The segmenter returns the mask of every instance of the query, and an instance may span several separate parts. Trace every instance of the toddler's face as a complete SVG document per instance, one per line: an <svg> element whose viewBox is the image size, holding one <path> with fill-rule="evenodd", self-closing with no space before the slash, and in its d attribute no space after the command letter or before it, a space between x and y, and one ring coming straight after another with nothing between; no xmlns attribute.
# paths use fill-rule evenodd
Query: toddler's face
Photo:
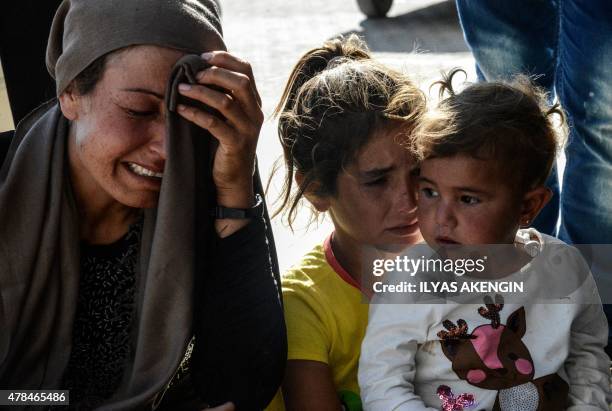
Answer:
<svg viewBox="0 0 612 411"><path fill-rule="evenodd" d="M513 191L509 181L500 176L493 160L481 160L465 155L457 155L452 157L428 159L422 162L418 186L418 216L421 233L429 245L433 247L446 246L454 244L472 245L487 244L512 244L520 224L521 202Z"/></svg>

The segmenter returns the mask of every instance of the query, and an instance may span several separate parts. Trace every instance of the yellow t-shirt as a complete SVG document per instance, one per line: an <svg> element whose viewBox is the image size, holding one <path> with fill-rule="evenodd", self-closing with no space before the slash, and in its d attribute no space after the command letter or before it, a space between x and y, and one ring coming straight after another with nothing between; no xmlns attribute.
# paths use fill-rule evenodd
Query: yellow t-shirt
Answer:
<svg viewBox="0 0 612 411"><path fill-rule="evenodd" d="M283 275L282 283L285 317L288 335L288 360L309 360L322 362L329 365L339 395L350 411L361 410L357 374L361 343L364 337L368 316L368 306L366 297L362 294L357 283L340 265L334 256L331 246L331 236L321 245L317 246L303 258L299 265L293 267ZM283 411L284 407L281 396L277 395L267 410L272 411Z"/></svg>

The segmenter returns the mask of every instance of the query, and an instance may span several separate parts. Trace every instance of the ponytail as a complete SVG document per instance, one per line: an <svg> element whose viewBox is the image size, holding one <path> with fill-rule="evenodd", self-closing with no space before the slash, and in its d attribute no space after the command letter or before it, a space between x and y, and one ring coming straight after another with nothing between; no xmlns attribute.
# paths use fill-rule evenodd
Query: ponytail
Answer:
<svg viewBox="0 0 612 411"><path fill-rule="evenodd" d="M325 42L322 47L312 49L303 55L294 67L292 71L279 103L274 111L274 115L278 116L282 111L291 111L295 103L295 97L300 88L309 80L313 78L326 69L334 59L342 59L363 60L372 59L366 44L355 35L352 35L346 39L338 38Z"/></svg>
<svg viewBox="0 0 612 411"><path fill-rule="evenodd" d="M359 149L364 146L374 132L393 122L413 123L415 117L425 110L425 101L422 93L406 76L373 60L365 43L354 34L349 37L331 40L303 55L293 69L279 103L274 112L279 119L278 129L279 137L283 149L286 172L283 188L279 199L280 205L273 214L273 218L285 210L288 224L291 228L296 214L297 206L304 194L309 191L318 196L335 195L337 175L354 159ZM296 172L302 177L296 193L292 193L293 182Z"/></svg>

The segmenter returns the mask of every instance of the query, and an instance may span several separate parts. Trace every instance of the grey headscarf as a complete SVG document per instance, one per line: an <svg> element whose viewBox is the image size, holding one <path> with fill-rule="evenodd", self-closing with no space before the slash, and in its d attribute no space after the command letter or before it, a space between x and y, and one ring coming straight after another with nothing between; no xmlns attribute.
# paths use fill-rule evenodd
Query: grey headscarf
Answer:
<svg viewBox="0 0 612 411"><path fill-rule="evenodd" d="M69 125L56 102L51 102L38 109L19 124L9 152L0 172L0 387L19 389L58 388L70 355L73 322L78 294L79 264L79 214L68 177L67 140ZM157 209L146 210L141 244L134 332L134 352L120 388L102 410L135 409L152 400L163 388L175 371L193 334L194 274L200 263L195 253L197 233L202 230L202 198L209 199L210 174L203 183L200 160L209 161L204 131L181 118L169 108L167 119L168 153ZM47 53L48 68L58 81L58 94L92 61L110 51L137 44L154 44L197 53L224 47L215 3L209 0L64 0L55 17ZM166 105L177 99L172 94L178 81L192 81L201 59L192 55L178 61L167 86Z"/></svg>
<svg viewBox="0 0 612 411"><path fill-rule="evenodd" d="M61 94L73 79L99 57L112 51L133 45L144 44L163 46L197 54L210 50L225 50L222 34L218 4L213 0L64 0L58 9L52 25L47 49L46 62L49 73L56 81L57 95Z"/></svg>

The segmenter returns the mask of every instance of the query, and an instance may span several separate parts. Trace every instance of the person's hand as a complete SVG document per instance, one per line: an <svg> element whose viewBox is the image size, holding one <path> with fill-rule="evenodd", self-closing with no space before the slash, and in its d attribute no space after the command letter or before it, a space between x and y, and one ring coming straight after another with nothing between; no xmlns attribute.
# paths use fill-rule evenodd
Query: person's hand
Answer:
<svg viewBox="0 0 612 411"><path fill-rule="evenodd" d="M179 105L179 112L183 117L208 130L220 143L214 159L213 179L217 189L219 204L229 207L247 208L253 205L252 180L256 146L263 119L260 98L256 89L251 68L249 64L226 52L216 51L203 54L203 58L213 66L198 73L198 85L180 84L179 89L180 93L215 109L226 119L222 119L204 111L189 106ZM212 89L210 85L216 86L226 91L225 93Z"/></svg>
<svg viewBox="0 0 612 411"><path fill-rule="evenodd" d="M186 119L209 131L220 143L215 155L212 173L217 192L217 204L227 207L238 208L251 208L254 204L253 176L256 147L259 134L264 117L261 108L261 100L256 88L251 67L248 63L224 51L215 51L201 55L205 60L213 66L198 73L198 85L181 84L178 91L185 96L201 102L219 111L223 119L193 107L179 105L178 112ZM217 223L217 232L223 237L230 234L247 223L240 220L226 220ZM220 87L226 93L211 89L210 85Z"/></svg>
<svg viewBox="0 0 612 411"><path fill-rule="evenodd" d="M233 403L229 402L214 408L206 408L201 411L235 411L235 407Z"/></svg>

